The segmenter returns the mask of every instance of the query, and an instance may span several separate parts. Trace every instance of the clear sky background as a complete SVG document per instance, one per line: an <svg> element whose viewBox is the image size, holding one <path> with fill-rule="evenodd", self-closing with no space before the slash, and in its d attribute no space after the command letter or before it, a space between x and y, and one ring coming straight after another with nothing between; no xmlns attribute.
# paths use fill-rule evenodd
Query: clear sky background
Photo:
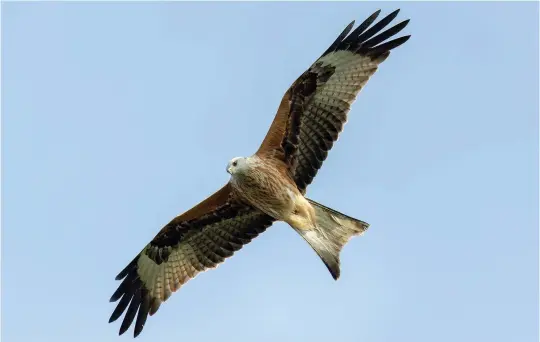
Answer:
<svg viewBox="0 0 540 342"><path fill-rule="evenodd" d="M285 90L329 45L351 20L361 21L380 7L384 15L400 7L399 20L412 18L404 32L413 38L395 51L366 86L350 113L350 120L308 193L313 199L372 224L368 233L349 242L342 254L342 277L336 283L311 248L287 225L278 223L215 270L202 274L174 294L147 323L138 341L318 341L374 342L537 341L538 328L538 3L125 3L59 3L3 3L2 88L2 210L2 342L131 341L132 331L118 338L119 323L106 323L115 305L107 302L119 283L113 278L169 220L206 197L229 180L224 168L231 157L253 154L264 136Z"/></svg>

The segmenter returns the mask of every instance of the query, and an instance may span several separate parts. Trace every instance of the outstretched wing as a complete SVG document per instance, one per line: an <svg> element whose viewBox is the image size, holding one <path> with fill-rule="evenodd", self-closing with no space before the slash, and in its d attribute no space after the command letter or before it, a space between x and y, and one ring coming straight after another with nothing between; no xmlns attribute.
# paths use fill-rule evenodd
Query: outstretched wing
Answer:
<svg viewBox="0 0 540 342"><path fill-rule="evenodd" d="M213 195L189 211L175 218L160 231L155 237L115 279L123 281L110 299L113 302L120 300L110 318L109 322L115 321L125 312L124 318L119 331L120 336L127 330L136 318L134 337L138 336L142 330L148 316L154 314L160 306L174 292L199 273L217 266L273 224L273 219L257 210L234 201L230 195L230 187L228 184Z"/></svg>
<svg viewBox="0 0 540 342"><path fill-rule="evenodd" d="M378 16L381 10L373 14L348 35L354 25L354 21L348 25L334 42L311 67L298 78L285 93L273 122L257 153L260 156L279 158L286 162L293 178L299 189L304 192L319 170L347 120L349 109L360 91L389 55L391 50L405 43L411 36L405 36L386 41L398 33L408 24L409 20L404 21L386 30L381 32L398 14L399 8L369 28Z"/></svg>

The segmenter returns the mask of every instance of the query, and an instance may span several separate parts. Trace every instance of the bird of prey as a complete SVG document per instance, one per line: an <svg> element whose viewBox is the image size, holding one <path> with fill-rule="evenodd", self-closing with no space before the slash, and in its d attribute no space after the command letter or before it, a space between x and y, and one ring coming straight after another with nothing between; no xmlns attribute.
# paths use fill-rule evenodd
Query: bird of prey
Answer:
<svg viewBox="0 0 540 342"><path fill-rule="evenodd" d="M276 221L285 221L313 248L336 280L340 277L340 251L353 236L362 235L368 227L367 223L348 216L305 197L307 187L313 180L347 121L350 108L360 91L388 57L391 50L405 43L411 36L404 36L390 40L409 23L407 19L384 31L398 14L399 8L373 25L380 12L376 11L353 30L354 21L350 23L330 46L285 92L270 128L256 153L248 157L236 157L229 161L226 170L231 175L229 181L215 193L168 223L116 277L121 283L109 301L119 301L108 322L113 322L125 313L119 332L121 336L135 320L134 338L140 334L149 315L155 314L161 304L184 284L201 272L214 268L262 233Z"/></svg>

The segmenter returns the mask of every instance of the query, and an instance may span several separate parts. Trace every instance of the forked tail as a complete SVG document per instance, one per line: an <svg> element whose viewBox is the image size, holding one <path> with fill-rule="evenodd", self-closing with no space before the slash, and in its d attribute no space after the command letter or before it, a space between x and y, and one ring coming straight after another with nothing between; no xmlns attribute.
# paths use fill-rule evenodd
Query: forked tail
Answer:
<svg viewBox="0 0 540 342"><path fill-rule="evenodd" d="M307 199L315 210L317 221L317 226L311 230L305 230L295 229L311 246L323 261L335 280L339 279L340 273L340 253L345 244L354 236L362 235L369 227L368 223L352 218L320 204L312 200Z"/></svg>

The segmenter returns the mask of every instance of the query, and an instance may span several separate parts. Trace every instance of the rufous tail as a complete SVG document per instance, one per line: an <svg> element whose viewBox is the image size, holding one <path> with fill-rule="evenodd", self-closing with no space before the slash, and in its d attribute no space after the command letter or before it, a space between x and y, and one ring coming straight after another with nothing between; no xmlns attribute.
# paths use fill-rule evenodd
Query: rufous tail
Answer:
<svg viewBox="0 0 540 342"><path fill-rule="evenodd" d="M362 235L369 227L368 223L350 217L320 204L312 200L307 199L315 210L316 216L316 227L310 230L295 229L310 245L320 257L336 281L340 275L340 252L347 242L354 236Z"/></svg>

